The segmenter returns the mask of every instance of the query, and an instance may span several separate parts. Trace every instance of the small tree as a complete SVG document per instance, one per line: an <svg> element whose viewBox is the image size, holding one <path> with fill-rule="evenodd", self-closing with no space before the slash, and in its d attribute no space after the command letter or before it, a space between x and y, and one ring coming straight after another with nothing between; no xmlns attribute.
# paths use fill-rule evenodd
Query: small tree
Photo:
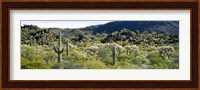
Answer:
<svg viewBox="0 0 200 90"><path fill-rule="evenodd" d="M125 45L126 52L127 50L127 55L131 54L136 56L136 54L139 50L139 47L135 45L130 45L132 46L127 45L126 47Z"/></svg>
<svg viewBox="0 0 200 90"><path fill-rule="evenodd" d="M99 47L97 46L91 46L87 48L86 53L89 55L93 55L98 53Z"/></svg>
<svg viewBox="0 0 200 90"><path fill-rule="evenodd" d="M153 51L157 51L157 47L151 46L147 48L148 54L149 57L149 53Z"/></svg>
<svg viewBox="0 0 200 90"><path fill-rule="evenodd" d="M163 46L159 48L159 53L161 58L162 57L163 60L165 58L163 57L168 57L168 60L173 53L174 52L174 48L171 46Z"/></svg>

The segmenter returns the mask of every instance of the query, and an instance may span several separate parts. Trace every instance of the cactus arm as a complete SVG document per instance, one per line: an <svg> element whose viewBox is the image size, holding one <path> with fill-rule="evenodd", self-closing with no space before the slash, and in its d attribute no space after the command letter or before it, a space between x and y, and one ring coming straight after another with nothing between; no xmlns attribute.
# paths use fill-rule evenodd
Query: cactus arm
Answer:
<svg viewBox="0 0 200 90"><path fill-rule="evenodd" d="M55 47L54 45L54 50L57 54L58 50L56 46Z"/></svg>

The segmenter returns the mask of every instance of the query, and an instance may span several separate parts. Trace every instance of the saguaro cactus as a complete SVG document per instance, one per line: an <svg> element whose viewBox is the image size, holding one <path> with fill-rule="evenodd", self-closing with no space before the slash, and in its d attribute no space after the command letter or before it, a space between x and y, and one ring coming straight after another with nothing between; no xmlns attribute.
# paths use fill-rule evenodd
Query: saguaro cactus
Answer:
<svg viewBox="0 0 200 90"><path fill-rule="evenodd" d="M59 64L62 60L61 52L62 53L64 49L63 47L62 49L61 42L61 32L59 30L58 38L59 36L58 45L59 46L54 46L54 50L58 55L58 62Z"/></svg>
<svg viewBox="0 0 200 90"><path fill-rule="evenodd" d="M115 46L113 46L112 50L113 54L112 52L113 61L113 65L116 65L116 50Z"/></svg>
<svg viewBox="0 0 200 90"><path fill-rule="evenodd" d="M67 39L66 46L67 52L66 53L68 58L69 56L69 41Z"/></svg>

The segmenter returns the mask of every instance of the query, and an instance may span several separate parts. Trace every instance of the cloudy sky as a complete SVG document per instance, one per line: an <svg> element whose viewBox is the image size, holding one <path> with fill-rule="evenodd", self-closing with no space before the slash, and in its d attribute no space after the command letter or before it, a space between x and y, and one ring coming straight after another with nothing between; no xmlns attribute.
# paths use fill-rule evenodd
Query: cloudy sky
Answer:
<svg viewBox="0 0 200 90"><path fill-rule="evenodd" d="M26 25L36 25L42 28L59 27L57 28L80 28L93 25L104 24L112 21L29 21L25 20L27 21L21 21L21 26Z"/></svg>

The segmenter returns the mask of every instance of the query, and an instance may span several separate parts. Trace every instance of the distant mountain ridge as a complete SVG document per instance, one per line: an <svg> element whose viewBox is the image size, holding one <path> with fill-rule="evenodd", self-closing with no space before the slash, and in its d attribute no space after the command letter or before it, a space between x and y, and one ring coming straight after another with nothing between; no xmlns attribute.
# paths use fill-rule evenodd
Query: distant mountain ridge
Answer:
<svg viewBox="0 0 200 90"><path fill-rule="evenodd" d="M179 31L179 21L112 21L114 22L110 22L105 24L89 26L84 28L80 28L80 30L85 31L93 32L93 34L100 33L105 33L109 34L115 31L119 31L123 29L124 28L131 30L137 30L142 33L143 32L154 32L152 31L159 33L171 32L172 33L178 33Z"/></svg>

